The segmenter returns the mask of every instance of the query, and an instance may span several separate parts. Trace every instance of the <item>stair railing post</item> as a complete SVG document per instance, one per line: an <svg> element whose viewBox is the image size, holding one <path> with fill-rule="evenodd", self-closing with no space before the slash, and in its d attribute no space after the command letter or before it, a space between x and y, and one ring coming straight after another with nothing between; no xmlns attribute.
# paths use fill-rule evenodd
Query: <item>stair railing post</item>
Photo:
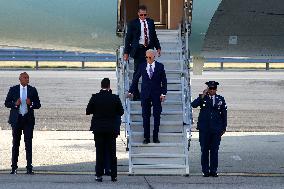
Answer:
<svg viewBox="0 0 284 189"><path fill-rule="evenodd" d="M270 67L268 66L270 66L268 61L266 64L266 70L269 70Z"/></svg>

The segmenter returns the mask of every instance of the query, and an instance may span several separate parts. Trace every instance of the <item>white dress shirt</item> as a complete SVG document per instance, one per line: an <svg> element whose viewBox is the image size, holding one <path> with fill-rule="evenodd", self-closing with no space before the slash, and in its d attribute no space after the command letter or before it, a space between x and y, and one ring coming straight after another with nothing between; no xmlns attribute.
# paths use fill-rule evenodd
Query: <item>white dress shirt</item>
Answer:
<svg viewBox="0 0 284 189"><path fill-rule="evenodd" d="M140 37L139 44L144 45L145 41L144 28L144 22L139 18L141 26L141 33ZM148 43L148 45L150 41L149 36L149 30L147 21L145 18L146 27L147 29Z"/></svg>
<svg viewBox="0 0 284 189"><path fill-rule="evenodd" d="M212 99L213 104L212 104L214 107L215 103L215 95L209 97Z"/></svg>
<svg viewBox="0 0 284 189"><path fill-rule="evenodd" d="M149 78L150 76L150 64L148 62L147 64L146 71L147 71ZM152 65L152 68L154 74L155 66L155 60L151 65Z"/></svg>

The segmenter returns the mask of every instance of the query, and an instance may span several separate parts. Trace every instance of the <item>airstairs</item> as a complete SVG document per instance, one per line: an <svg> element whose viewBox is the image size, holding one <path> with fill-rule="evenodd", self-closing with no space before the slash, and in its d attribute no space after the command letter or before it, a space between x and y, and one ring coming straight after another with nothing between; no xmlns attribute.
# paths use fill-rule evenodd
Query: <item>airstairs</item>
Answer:
<svg viewBox="0 0 284 189"><path fill-rule="evenodd" d="M123 45L118 51L117 72L118 86L118 90L120 97L124 103L125 112L124 119L126 131L126 136L128 141L129 159L129 174L136 175L189 175L189 160L190 132L192 120L192 111L190 103L191 99L189 63L188 39L190 28L186 23L177 30L157 30L157 34L162 48L162 52L161 57L157 57L156 60L164 64L166 72L168 84L168 92L166 97L166 101L162 103L162 108L160 129L159 136L161 143L153 143L151 135L151 143L147 144L143 144L142 110L140 101L132 101L125 96L132 82L134 62L132 58L127 62L123 61ZM151 118L151 134L153 130L153 115Z"/></svg>

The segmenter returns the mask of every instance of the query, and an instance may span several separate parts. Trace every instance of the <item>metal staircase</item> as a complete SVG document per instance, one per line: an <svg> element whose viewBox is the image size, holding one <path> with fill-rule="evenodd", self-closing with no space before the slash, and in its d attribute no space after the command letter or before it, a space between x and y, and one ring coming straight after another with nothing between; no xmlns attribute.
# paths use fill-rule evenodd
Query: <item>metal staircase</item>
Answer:
<svg viewBox="0 0 284 189"><path fill-rule="evenodd" d="M142 110L140 101L131 101L125 97L131 83L133 74L133 59L128 62L124 62L122 58L123 54L123 46L118 51L117 71L118 85L118 91L121 98L124 102L125 114L124 118L126 130L126 136L128 140L129 160L129 174L140 175L189 175L189 156L190 132L192 116L192 112L190 103L191 99L190 85L188 45L188 41L187 37L190 31L186 22L177 30L157 30L157 34L162 48L162 52L161 57L155 59L164 64L168 82L168 92L166 97L166 101L162 103L162 108L160 129L159 136L161 143L155 143L143 144ZM151 118L151 134L153 130L153 115Z"/></svg>

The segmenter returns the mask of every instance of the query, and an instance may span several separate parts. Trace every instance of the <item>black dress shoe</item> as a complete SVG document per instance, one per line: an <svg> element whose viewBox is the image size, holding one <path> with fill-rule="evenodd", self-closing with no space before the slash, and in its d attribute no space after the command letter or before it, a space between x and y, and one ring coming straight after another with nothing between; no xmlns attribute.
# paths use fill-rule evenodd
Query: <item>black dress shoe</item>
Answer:
<svg viewBox="0 0 284 189"><path fill-rule="evenodd" d="M111 181L114 182L118 181L117 180L117 177L111 177Z"/></svg>
<svg viewBox="0 0 284 189"><path fill-rule="evenodd" d="M203 177L209 177L211 175L208 173L203 173Z"/></svg>
<svg viewBox="0 0 284 189"><path fill-rule="evenodd" d="M32 175L36 174L33 172L33 169L27 169L26 175L27 174Z"/></svg>
<svg viewBox="0 0 284 189"><path fill-rule="evenodd" d="M150 143L150 139L144 139L143 144L146 144Z"/></svg>
<svg viewBox="0 0 284 189"><path fill-rule="evenodd" d="M17 169L11 169L13 170L9 173L12 174L17 174Z"/></svg>
<svg viewBox="0 0 284 189"><path fill-rule="evenodd" d="M100 176L98 176L94 179L98 182L102 182L103 180L104 179Z"/></svg>
<svg viewBox="0 0 284 189"><path fill-rule="evenodd" d="M213 177L218 177L218 173L214 172L216 173L210 173L210 176Z"/></svg>
<svg viewBox="0 0 284 189"><path fill-rule="evenodd" d="M152 140L154 141L152 142L156 143L160 143L159 139L157 138Z"/></svg>

